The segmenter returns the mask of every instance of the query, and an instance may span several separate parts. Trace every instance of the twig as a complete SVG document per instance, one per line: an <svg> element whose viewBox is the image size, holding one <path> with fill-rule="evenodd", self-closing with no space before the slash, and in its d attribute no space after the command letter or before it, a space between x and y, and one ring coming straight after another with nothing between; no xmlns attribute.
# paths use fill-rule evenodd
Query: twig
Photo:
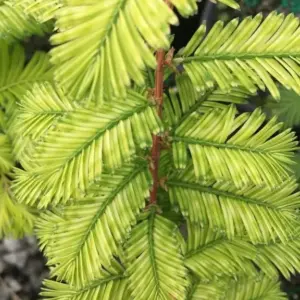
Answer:
<svg viewBox="0 0 300 300"><path fill-rule="evenodd" d="M162 118L163 100L164 77L164 73L165 55L166 55L165 50L159 49L156 54L157 66L155 74L155 80L154 97L157 107L157 113L160 118ZM152 175L153 181L153 185L150 194L150 205L156 204L157 200L157 193L159 185L158 170L159 166L160 150L161 139L158 135L153 136L153 140L151 152L151 158L152 162L150 168ZM168 1L166 1L170 8L173 8L172 4ZM172 60L168 57L168 64Z"/></svg>
<svg viewBox="0 0 300 300"><path fill-rule="evenodd" d="M157 113L160 118L162 117L163 95L163 80L164 74L163 67L164 69L165 50L158 50L156 55L157 63L157 67L155 75L155 85L154 96L157 106ZM151 170L153 180L153 184L150 195L150 204L156 204L157 200L157 192L159 183L158 172L160 152L160 137L156 135L153 138L153 142L151 152L152 165Z"/></svg>

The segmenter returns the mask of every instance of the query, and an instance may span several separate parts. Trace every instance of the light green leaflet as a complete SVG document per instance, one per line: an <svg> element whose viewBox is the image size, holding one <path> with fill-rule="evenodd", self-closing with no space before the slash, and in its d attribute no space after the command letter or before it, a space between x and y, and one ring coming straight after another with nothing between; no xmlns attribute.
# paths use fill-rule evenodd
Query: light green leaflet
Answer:
<svg viewBox="0 0 300 300"><path fill-rule="evenodd" d="M145 207L151 184L150 176L147 169L147 165L139 163L139 165L126 165L113 174L103 174L100 182L89 187L86 197L77 198L61 212L58 208L52 212L45 212L37 222L37 233L40 240L40 245L49 260L49 264L52 265L51 274L76 286L83 286L92 281L107 276L107 271L114 275L123 272L123 268L114 257L120 256L119 246L125 239L135 223L141 209ZM66 242L70 246L65 248Z"/></svg>
<svg viewBox="0 0 300 300"><path fill-rule="evenodd" d="M279 270L287 280L300 269L300 240L298 234L292 239L284 243L277 239L277 240L267 243L252 244L247 236L242 236L228 239L224 233L211 227L201 227L189 221L187 223L188 230L187 251L185 255L185 264L200 280L212 280L216 278L221 279L225 276L233 277L241 275L252 277L256 277L257 267L270 278L276 278Z"/></svg>
<svg viewBox="0 0 300 300"><path fill-rule="evenodd" d="M284 242L293 237L299 225L297 209L299 207L300 199L299 193L296 190L298 186L293 178L291 178L271 190L268 186L250 185L245 185L237 189L231 181L226 182L216 181L212 175L205 180L200 180L195 177L193 170L190 166L189 168L170 178L167 184L173 205L178 207L184 216L190 221L197 224L202 227L207 225L211 228L221 230L227 237L231 239L237 236L247 235L252 243L267 243L271 241L276 241L277 238Z"/></svg>
<svg viewBox="0 0 300 300"><path fill-rule="evenodd" d="M0 41L3 41L11 43L16 41L21 40L32 35L37 35L41 36L45 34L45 32L49 32L52 28L50 24L38 24L34 18L24 13L23 9L19 7L15 7L11 1L3 1L0 5Z"/></svg>
<svg viewBox="0 0 300 300"><path fill-rule="evenodd" d="M27 14L33 17L38 21L41 23L43 23L53 19L58 9L62 6L64 1L62 0L9 0L10 3L12 3L12 6L19 9L20 8Z"/></svg>
<svg viewBox="0 0 300 300"><path fill-rule="evenodd" d="M186 289L188 282L186 278L186 270L183 265L183 259L180 246L180 240L178 240L179 233L175 224L152 211L146 220L137 225L133 230L129 239L125 246L125 263L127 267L126 271L129 276L129 287L132 291L133 300L146 299L152 300L161 299L170 299L174 298L180 300L185 299Z"/></svg>
<svg viewBox="0 0 300 300"><path fill-rule="evenodd" d="M240 84L253 93L258 89L263 89L268 88L275 99L279 98L279 92L274 82L274 78L288 88L292 89L299 94L300 92L300 79L299 52L300 48L299 35L300 30L299 25L299 19L292 14L286 16L272 12L263 20L262 14L259 14L254 17L247 17L240 22L236 19L232 20L226 26L222 21L218 21L204 39L205 29L204 25L202 25L188 44L185 49L182 49L175 61L179 64L183 64L184 68L192 81L196 89L205 91L210 88L212 82L219 86L222 90L227 91Z"/></svg>
<svg viewBox="0 0 300 300"><path fill-rule="evenodd" d="M101 0L88 0L84 1L74 0L65 0L62 7L55 14L57 19L56 26L60 32L51 37L52 44L58 46L51 51L52 61L56 66L55 79L68 89L75 98L86 97L101 102L105 99L111 101L111 94L120 97L126 97L126 87L130 85L131 80L140 85L144 83L143 70L147 67L155 68L156 62L153 50L161 48L168 49L170 45L168 37L170 30L170 26L179 23L176 15L163 0ZM197 10L196 0L170 0L182 15L189 15Z"/></svg>
<svg viewBox="0 0 300 300"><path fill-rule="evenodd" d="M157 134L163 131L162 123L156 114L155 109L144 96L129 90L127 94L126 104L116 99L110 104L104 104L96 107L92 106L88 107L82 106L75 103L71 104L70 100L64 96L61 90L48 84L34 86L33 92L27 95L21 104L23 108L19 115L16 126L24 129L23 134L25 138L30 132L29 127L34 125L38 130L32 138L38 137L28 155L24 151L24 157L19 158L26 171L18 170L14 186L14 191L19 201L31 205L38 204L39 207L44 207L51 203L56 205L60 202L66 203L78 193L84 193L90 183L100 178L104 169L112 171L122 166L122 164L132 159L138 152L151 146L152 142L152 134Z"/></svg>
<svg viewBox="0 0 300 300"><path fill-rule="evenodd" d="M71 285L59 282L48 280L44 280L44 286L42 289L41 296L45 298L42 299L63 300L78 300L82 299L95 300L101 299L102 300L120 300L129 299L130 295L127 288L128 284L127 280L124 280L122 275L118 276L109 276L102 279L93 282L81 288L77 288Z"/></svg>
<svg viewBox="0 0 300 300"><path fill-rule="evenodd" d="M252 113L244 113L236 116L237 111L235 106L231 105L224 109L214 109L202 114L194 112L187 117L177 128L171 138L173 147L174 163L177 168L185 168L187 164L187 148L191 154L195 173L197 178L205 178L211 174L216 180L225 181L232 181L237 187L241 187L253 184L274 187L283 182L289 175L290 165L293 164L293 152L298 144L296 140L295 133L288 129L281 132L283 124L276 122L276 116L264 124L266 117L258 108Z"/></svg>
<svg viewBox="0 0 300 300"><path fill-rule="evenodd" d="M0 237L12 237L17 238L21 237L25 234L32 234L34 223L36 217L24 206L15 202L9 190L11 184L9 179L3 175L1 175L0 184Z"/></svg>
<svg viewBox="0 0 300 300"><path fill-rule="evenodd" d="M209 282L200 282L195 285L189 298L187 299L192 300L242 300L256 299L273 300L283 300L287 299L285 293L281 292L279 282L275 279L270 279L266 276L259 275L255 278L241 277L235 279L228 277L224 277L222 280Z"/></svg>

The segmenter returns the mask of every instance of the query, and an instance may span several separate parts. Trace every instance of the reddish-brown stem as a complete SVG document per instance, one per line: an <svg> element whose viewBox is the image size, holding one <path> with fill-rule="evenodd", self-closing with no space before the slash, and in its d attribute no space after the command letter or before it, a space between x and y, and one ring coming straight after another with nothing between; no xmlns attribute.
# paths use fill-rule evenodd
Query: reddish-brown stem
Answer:
<svg viewBox="0 0 300 300"><path fill-rule="evenodd" d="M164 77L164 73L165 55L166 55L165 50L159 49L156 54L157 66L155 74L155 80L154 97L157 107L157 113L160 118L162 118L163 102ZM152 175L153 181L153 185L150 194L150 204L156 204L157 200L157 193L159 185L158 171L160 154L161 139L158 135L153 136L153 140L151 152L151 167L150 167ZM165 0L166 3L172 10L173 6L169 0Z"/></svg>
<svg viewBox="0 0 300 300"><path fill-rule="evenodd" d="M156 54L157 66L155 76L155 82L154 97L156 102L157 108L157 113L161 119L162 116L163 94L163 85L164 69L163 71L164 66L165 52L164 50L158 50ZM151 152L151 157L152 161L151 170L153 181L153 185L150 194L150 204L156 204L157 200L157 192L159 184L158 172L160 152L160 147L161 139L158 135L153 136L153 140Z"/></svg>

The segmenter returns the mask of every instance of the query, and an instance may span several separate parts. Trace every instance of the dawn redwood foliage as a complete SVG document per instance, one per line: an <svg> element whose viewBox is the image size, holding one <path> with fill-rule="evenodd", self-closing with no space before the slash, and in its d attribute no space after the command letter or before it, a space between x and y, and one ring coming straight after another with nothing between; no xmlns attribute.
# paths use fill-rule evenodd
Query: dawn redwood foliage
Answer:
<svg viewBox="0 0 300 300"><path fill-rule="evenodd" d="M295 134L275 117L269 118L259 108L251 113L241 113L237 108L260 90L268 90L277 102L284 88L294 93L293 104L300 93L300 20L291 14L286 16L273 12L264 18L261 14L241 20L235 19L226 24L219 20L209 32L201 25L183 49L171 49L170 26L179 24L175 10L185 18L197 11L197 0L0 0L0 99L1 103L0 134L0 231L1 235L20 236L35 229L40 246L48 260L51 279L45 280L41 295L43 299L70 300L166 299L237 300L264 299L274 300L285 299L278 280L279 272L286 278L300 269L300 222L299 218L300 196L297 183L291 168L297 144ZM49 36L52 47L48 54L37 50L29 59L20 43L32 35ZM235 0L218 0L234 8L239 8ZM175 85L169 87L165 84L171 76L175 77ZM279 106L271 106L282 114L284 102Z"/></svg>

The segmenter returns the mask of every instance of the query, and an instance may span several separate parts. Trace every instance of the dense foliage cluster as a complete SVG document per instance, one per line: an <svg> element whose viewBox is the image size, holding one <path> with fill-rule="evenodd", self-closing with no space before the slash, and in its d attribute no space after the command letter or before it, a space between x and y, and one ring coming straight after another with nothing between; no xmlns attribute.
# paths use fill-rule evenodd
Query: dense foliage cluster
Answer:
<svg viewBox="0 0 300 300"><path fill-rule="evenodd" d="M174 10L186 18L197 11L196 0L14 0L0 1L0 129L0 170L1 174L0 201L0 233L18 236L34 228L51 270L51 279L45 281L41 294L44 299L70 300L99 299L208 299L245 300L256 299L275 300L286 299L278 281L279 272L287 279L300 268L300 195L292 167L297 144L295 133L288 128L300 119L291 115L285 123L281 121L287 107L294 107L300 92L300 20L292 14L286 16L273 12L265 18L260 14L240 20L236 19L226 23L219 20L209 32L201 25L187 45L172 56L170 26L179 24ZM260 107L252 112L240 112L239 107L259 90L269 91L272 99L266 106L275 116L268 117ZM27 57L20 43L32 35L50 35L51 49L49 53L37 51L31 58ZM165 88L163 96L159 98L159 75L164 80L175 75L175 86ZM234 9L240 6L233 0L218 0Z"/></svg>

